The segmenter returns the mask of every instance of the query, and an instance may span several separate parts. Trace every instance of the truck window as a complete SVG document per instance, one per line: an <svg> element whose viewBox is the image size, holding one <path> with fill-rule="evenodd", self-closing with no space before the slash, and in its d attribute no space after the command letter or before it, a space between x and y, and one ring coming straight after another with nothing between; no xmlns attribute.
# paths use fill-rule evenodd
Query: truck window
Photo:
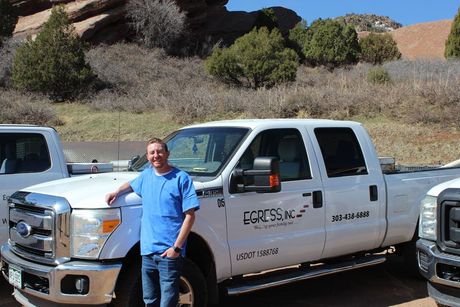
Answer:
<svg viewBox="0 0 460 307"><path fill-rule="evenodd" d="M233 154L239 144L247 134L249 130L245 128L229 127L204 127L202 128L191 128L180 130L167 137L165 140L170 151L169 162L173 165L187 172L192 176L209 177L213 177L217 175ZM134 170L141 171L150 165L144 155L133 167Z"/></svg>
<svg viewBox="0 0 460 307"><path fill-rule="evenodd" d="M316 128L314 131L319 145L327 172L328 177L336 177L360 175L366 175L368 173L362 151L358 141L352 129L348 128Z"/></svg>
<svg viewBox="0 0 460 307"><path fill-rule="evenodd" d="M284 181L311 179L311 174L308 159L302 137L298 130L294 129L270 129L262 132L255 138L242 156L239 162L239 167L246 169L252 169L254 158L262 156L278 156L280 163L280 172L281 180Z"/></svg>
<svg viewBox="0 0 460 307"><path fill-rule="evenodd" d="M7 174L24 173L43 172L51 167L51 163L48 149L45 138L41 134L31 133L0 133L0 175Z"/></svg>

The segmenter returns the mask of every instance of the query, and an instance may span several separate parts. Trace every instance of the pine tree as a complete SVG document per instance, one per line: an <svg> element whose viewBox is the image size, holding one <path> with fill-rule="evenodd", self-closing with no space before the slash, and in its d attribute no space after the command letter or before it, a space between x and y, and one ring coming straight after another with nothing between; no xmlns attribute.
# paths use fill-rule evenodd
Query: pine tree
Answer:
<svg viewBox="0 0 460 307"><path fill-rule="evenodd" d="M313 65L322 65L332 69L342 65L353 64L357 62L360 49L356 32L352 27L344 25L334 20L329 19L323 20L320 19L313 22L309 29L309 39L308 43L304 45L304 51L307 62Z"/></svg>
<svg viewBox="0 0 460 307"><path fill-rule="evenodd" d="M460 7L459 9L456 16L455 17L451 27L451 31L446 42L445 49L445 57L448 58L460 58Z"/></svg>
<svg viewBox="0 0 460 307"><path fill-rule="evenodd" d="M37 36L35 40L29 38L26 43L17 50L14 60L13 67L13 81L15 86L20 89L44 93L49 95L54 99L60 100L75 97L94 77L91 68L85 61L84 46L80 39L76 34L62 6L57 6L52 9L50 18L44 25L42 30Z"/></svg>
<svg viewBox="0 0 460 307"><path fill-rule="evenodd" d="M298 66L298 58L294 50L285 47L283 37L277 29L270 31L264 26L258 30L255 28L249 33L237 39L231 47L224 49L219 48L215 49L213 53L206 61L206 68L209 73L225 82L238 85L244 85L256 89L262 87L269 87L281 83L295 80Z"/></svg>
<svg viewBox="0 0 460 307"><path fill-rule="evenodd" d="M362 38L359 42L361 49L361 59L362 61L371 63L375 65L379 65L385 62L395 60L401 58L401 53L400 53L396 42L391 35L387 33L381 34L370 33L367 37Z"/></svg>

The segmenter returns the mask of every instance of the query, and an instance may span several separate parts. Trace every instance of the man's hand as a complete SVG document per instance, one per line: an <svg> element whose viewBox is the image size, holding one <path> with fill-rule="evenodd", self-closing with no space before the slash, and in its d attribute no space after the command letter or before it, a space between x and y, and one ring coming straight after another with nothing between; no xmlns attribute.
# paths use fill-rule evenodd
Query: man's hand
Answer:
<svg viewBox="0 0 460 307"><path fill-rule="evenodd" d="M177 253L175 252L173 247L168 248L165 252L164 252L160 255L163 259L164 257L168 258L176 258L180 256L180 253Z"/></svg>
<svg viewBox="0 0 460 307"><path fill-rule="evenodd" d="M131 192L133 191L131 186L129 182L127 182L123 184L114 192L109 193L105 196L105 200L106 202L109 206L112 205L119 195L121 195L125 193Z"/></svg>
<svg viewBox="0 0 460 307"><path fill-rule="evenodd" d="M112 204L116 199L118 195L118 193L116 192L111 192L106 195L105 200L108 205L112 205Z"/></svg>

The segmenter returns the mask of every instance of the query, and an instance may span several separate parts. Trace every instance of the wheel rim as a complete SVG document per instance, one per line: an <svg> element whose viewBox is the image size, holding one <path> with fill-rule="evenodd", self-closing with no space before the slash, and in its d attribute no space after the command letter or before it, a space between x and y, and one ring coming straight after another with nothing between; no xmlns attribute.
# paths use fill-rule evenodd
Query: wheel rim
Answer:
<svg viewBox="0 0 460 307"><path fill-rule="evenodd" d="M192 286L190 282L185 278L181 276L180 280L179 303L178 306L188 306L193 307L194 305L194 295Z"/></svg>

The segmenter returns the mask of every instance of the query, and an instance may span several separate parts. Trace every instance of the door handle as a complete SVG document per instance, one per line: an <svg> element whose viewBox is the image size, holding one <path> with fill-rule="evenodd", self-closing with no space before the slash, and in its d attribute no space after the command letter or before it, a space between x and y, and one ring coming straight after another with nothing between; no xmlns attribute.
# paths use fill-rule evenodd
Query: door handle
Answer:
<svg viewBox="0 0 460 307"><path fill-rule="evenodd" d="M314 191L313 194L313 198L312 200L313 204L313 208L321 208L323 206L323 202L322 191Z"/></svg>
<svg viewBox="0 0 460 307"><path fill-rule="evenodd" d="M378 192L377 185L373 185L369 186L369 189L370 201L373 202L378 200Z"/></svg>

